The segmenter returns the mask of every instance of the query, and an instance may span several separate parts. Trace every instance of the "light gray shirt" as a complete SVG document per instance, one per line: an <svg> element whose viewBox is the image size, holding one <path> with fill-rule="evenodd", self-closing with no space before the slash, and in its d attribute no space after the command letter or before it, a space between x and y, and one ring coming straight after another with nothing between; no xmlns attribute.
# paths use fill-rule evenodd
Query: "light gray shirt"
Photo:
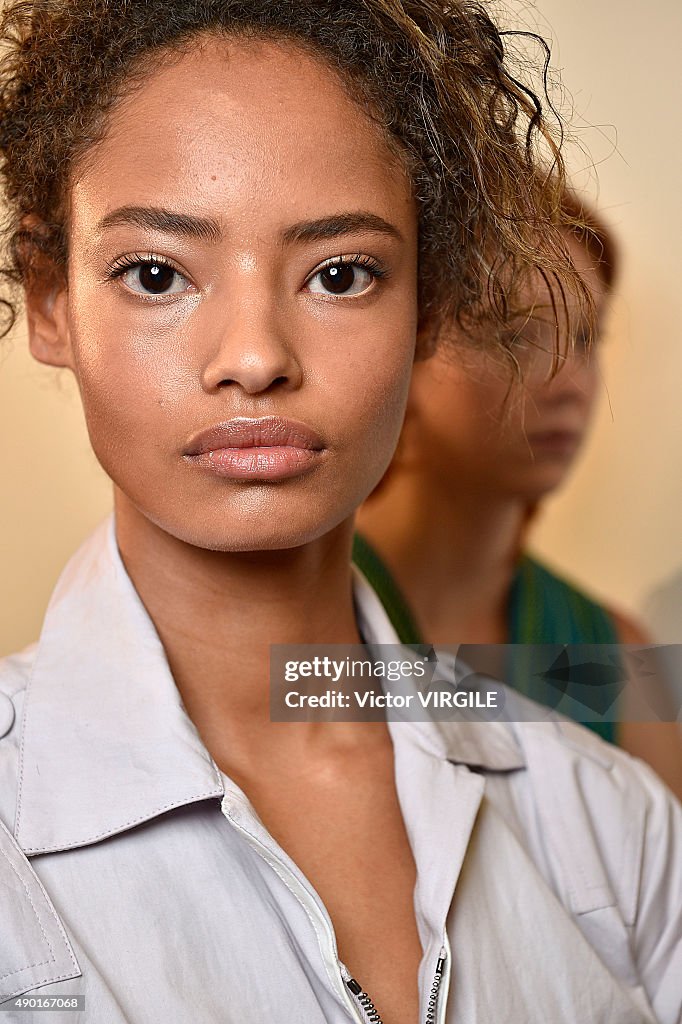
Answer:
<svg viewBox="0 0 682 1024"><path fill-rule="evenodd" d="M246 795L215 765L181 703L160 640L122 564L111 518L95 532L66 567L52 598L38 644L0 663L0 997L84 994L84 1013L0 1011L0 1024L88 1021L97 1024L218 1024L346 1024L368 1020L346 982L329 914L311 884L258 818ZM391 724L398 798L418 870L414 901L423 954L419 976L421 1020L452 1024L679 1024L682 1008L682 809L649 769L571 722L543 721L518 723L404 722ZM357 572L354 590L361 632L369 642L396 644L398 640L374 592ZM435 1007L428 1008L434 980L440 980Z"/></svg>

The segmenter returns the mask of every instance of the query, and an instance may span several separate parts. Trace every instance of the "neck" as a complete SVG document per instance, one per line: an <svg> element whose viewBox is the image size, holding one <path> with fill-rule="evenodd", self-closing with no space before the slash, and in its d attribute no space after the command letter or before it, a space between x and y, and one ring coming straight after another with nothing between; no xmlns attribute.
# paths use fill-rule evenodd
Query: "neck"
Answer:
<svg viewBox="0 0 682 1024"><path fill-rule="evenodd" d="M446 481L425 480L416 472L397 468L361 510L357 525L386 563L412 610L425 641L437 643L507 643L506 608L526 512L524 501L503 494L487 493L461 479L451 485Z"/></svg>
<svg viewBox="0 0 682 1024"><path fill-rule="evenodd" d="M117 490L115 503L117 541L126 569L159 634L184 705L214 757L228 747L233 754L269 724L269 661L271 644L360 643L353 605L350 562L353 522L349 520L310 544L287 550L231 553L208 551L183 542L153 524ZM292 740L299 727L285 726Z"/></svg>

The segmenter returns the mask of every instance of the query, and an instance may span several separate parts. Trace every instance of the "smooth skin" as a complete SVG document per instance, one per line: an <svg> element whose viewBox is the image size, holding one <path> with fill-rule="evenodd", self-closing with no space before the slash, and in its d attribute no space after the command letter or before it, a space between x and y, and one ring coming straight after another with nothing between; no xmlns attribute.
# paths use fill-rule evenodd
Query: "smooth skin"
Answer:
<svg viewBox="0 0 682 1024"><path fill-rule="evenodd" d="M565 480L586 438L602 383L598 343L607 309L603 279L584 246L571 237L569 243L574 261L593 296L596 309L595 343L589 350L585 345L586 328L576 307L572 308L573 343L566 348L556 375L550 376L555 338L552 308L545 288L527 296L531 316L514 349L521 372L521 383L510 380L510 365L500 357L462 344L455 350L442 351L415 366L403 433L390 471L358 514L358 526L382 557L408 601L422 635L435 644L508 644L508 598L525 529L537 503ZM631 753L648 761L676 794L682 799L682 747L678 725L666 722L625 721L619 724L619 744ZM623 644L648 644L650 639L637 622L611 608Z"/></svg>
<svg viewBox="0 0 682 1024"><path fill-rule="evenodd" d="M142 86L116 106L103 139L74 171L70 197L68 285L37 285L28 297L31 349L41 362L69 367L77 377L93 449L114 484L117 537L123 560L163 642L183 702L215 762L245 791L264 823L318 891L334 923L340 957L369 992L387 1024L413 1024L418 1018L417 970L422 954L414 914L415 867L395 791L392 744L385 725L328 723L273 724L269 720L269 644L359 641L351 594L350 552L355 508L375 486L392 457L402 421L417 338L417 218L410 185L393 150L329 68L290 44L205 38L182 57L157 67ZM184 454L193 433L233 418L273 415L300 420L321 435L324 448L306 473L276 482L224 479L191 463ZM321 270L331 261L361 257L346 294L330 294ZM151 294L147 288L154 275L169 283L165 294Z"/></svg>

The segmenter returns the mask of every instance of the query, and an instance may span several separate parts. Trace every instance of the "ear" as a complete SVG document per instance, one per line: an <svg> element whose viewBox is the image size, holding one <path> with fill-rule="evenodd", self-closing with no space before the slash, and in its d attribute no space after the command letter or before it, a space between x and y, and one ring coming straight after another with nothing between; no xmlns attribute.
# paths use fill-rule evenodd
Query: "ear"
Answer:
<svg viewBox="0 0 682 1024"><path fill-rule="evenodd" d="M414 361L419 362L429 358L433 353L437 347L438 335L438 329L436 324L431 319L425 318L420 318L417 327L417 337Z"/></svg>
<svg viewBox="0 0 682 1024"><path fill-rule="evenodd" d="M51 366L74 368L68 313L68 292L65 284L58 284L48 280L34 282L27 291L26 306L30 352L37 361Z"/></svg>

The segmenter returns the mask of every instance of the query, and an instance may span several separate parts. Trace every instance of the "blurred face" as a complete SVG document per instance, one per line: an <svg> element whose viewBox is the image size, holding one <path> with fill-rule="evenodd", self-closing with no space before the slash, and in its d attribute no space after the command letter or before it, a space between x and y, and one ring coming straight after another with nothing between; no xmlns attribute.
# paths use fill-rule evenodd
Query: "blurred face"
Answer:
<svg viewBox="0 0 682 1024"><path fill-rule="evenodd" d="M447 487L471 487L491 495L514 496L526 501L535 501L562 483L579 450L588 429L600 383L598 341L588 353L580 330L557 375L548 381L555 338L546 289L539 288L533 317L515 350L523 371L523 382L510 384L510 366L499 356L462 349L455 356L438 354L415 368L401 458L414 466L416 459ZM598 316L603 313L604 299L603 282L586 249L571 238L569 242L574 260L595 299Z"/></svg>
<svg viewBox="0 0 682 1024"><path fill-rule="evenodd" d="M318 537L349 517L378 480L393 453L404 411L416 337L417 224L410 186L396 158L377 129L324 64L283 42L229 42L207 38L192 52L156 72L114 111L105 138L77 168L71 195L69 277L63 331L70 365L77 376L94 452L125 500L164 530L189 543L215 550L245 550L296 546Z"/></svg>

